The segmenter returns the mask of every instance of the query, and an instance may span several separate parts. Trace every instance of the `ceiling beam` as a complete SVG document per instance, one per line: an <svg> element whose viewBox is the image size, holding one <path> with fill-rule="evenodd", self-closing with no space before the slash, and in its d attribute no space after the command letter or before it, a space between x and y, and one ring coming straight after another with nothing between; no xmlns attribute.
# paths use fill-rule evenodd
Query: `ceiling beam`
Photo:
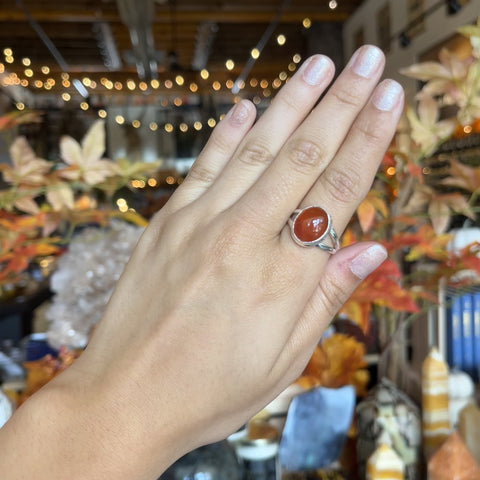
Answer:
<svg viewBox="0 0 480 480"><path fill-rule="evenodd" d="M176 22L185 23L194 23L207 21L221 23L268 23L275 14L270 10L253 10L249 8L244 10L229 11L213 10L183 11L177 10L175 14ZM37 22L81 23L102 22L120 22L118 12L81 12L77 13L60 11L50 11L32 9L30 12ZM333 11L326 8L321 11L314 12L307 10L286 11L281 18L282 23L301 22L306 16L314 22L344 22L348 17L350 12L338 10ZM22 12L15 9L0 8L0 16L3 22L24 22L25 18ZM163 11L157 6L154 22L159 23L170 23L171 19L168 10Z"/></svg>

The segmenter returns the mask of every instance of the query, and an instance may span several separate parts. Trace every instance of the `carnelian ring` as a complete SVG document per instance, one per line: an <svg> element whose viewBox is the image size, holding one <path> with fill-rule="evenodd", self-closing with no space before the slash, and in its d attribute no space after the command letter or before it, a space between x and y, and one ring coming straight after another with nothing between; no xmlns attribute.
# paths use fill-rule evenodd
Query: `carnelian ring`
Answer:
<svg viewBox="0 0 480 480"><path fill-rule="evenodd" d="M304 247L313 246L317 246L322 249L333 255L340 247L338 237L332 225L331 217L326 210L319 206L307 206L302 209L298 209L294 211L289 221L293 240L299 245ZM324 240L331 240L331 245L324 243Z"/></svg>

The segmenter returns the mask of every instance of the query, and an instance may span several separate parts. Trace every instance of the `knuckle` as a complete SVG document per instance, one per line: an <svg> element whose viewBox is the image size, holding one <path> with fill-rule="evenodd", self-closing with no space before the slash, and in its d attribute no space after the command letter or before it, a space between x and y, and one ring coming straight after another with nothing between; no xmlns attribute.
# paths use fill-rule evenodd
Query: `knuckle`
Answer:
<svg viewBox="0 0 480 480"><path fill-rule="evenodd" d="M221 155L229 155L232 150L232 145L226 136L219 133L218 129L214 129L209 140L212 145L213 149Z"/></svg>
<svg viewBox="0 0 480 480"><path fill-rule="evenodd" d="M188 173L187 179L191 181L192 180L205 184L211 184L215 178L215 175L213 171L205 167L198 163L194 163L190 169Z"/></svg>
<svg viewBox="0 0 480 480"><path fill-rule="evenodd" d="M288 157L294 166L303 171L305 170L310 171L312 167L315 167L322 163L325 158L325 153L326 149L322 147L319 143L313 142L309 140L298 139L291 142L287 145L288 153Z"/></svg>
<svg viewBox="0 0 480 480"><path fill-rule="evenodd" d="M248 165L258 166L259 165L267 165L271 163L273 159L273 156L267 145L258 140L253 143L247 143L240 151L238 158L240 161Z"/></svg>
<svg viewBox="0 0 480 480"><path fill-rule="evenodd" d="M359 94L355 88L348 89L344 88L332 88L331 92L335 99L344 107L353 108L357 108L361 102L361 99Z"/></svg>
<svg viewBox="0 0 480 480"><path fill-rule="evenodd" d="M361 186L362 184L360 176L353 168L340 171L334 168L329 168L324 174L323 178L327 192L335 201L345 204L354 201L362 197L362 191Z"/></svg>
<svg viewBox="0 0 480 480"><path fill-rule="evenodd" d="M364 143L375 146L383 143L387 137L386 133L382 129L379 125L375 125L370 122L356 122L355 129L361 136Z"/></svg>
<svg viewBox="0 0 480 480"><path fill-rule="evenodd" d="M289 112L292 111L297 113L301 113L302 109L297 99L291 93L286 91L282 91L280 95L276 95L272 103L279 102L283 103Z"/></svg>

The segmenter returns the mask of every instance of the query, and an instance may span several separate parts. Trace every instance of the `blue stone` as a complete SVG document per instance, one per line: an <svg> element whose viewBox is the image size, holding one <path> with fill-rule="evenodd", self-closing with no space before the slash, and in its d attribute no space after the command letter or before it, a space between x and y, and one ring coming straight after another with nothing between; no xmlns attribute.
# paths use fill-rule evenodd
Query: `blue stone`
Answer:
<svg viewBox="0 0 480 480"><path fill-rule="evenodd" d="M349 385L341 388L334 389L319 387L297 396L293 399L288 410L287 417L280 444L279 455L280 464L287 470L308 470L324 468L329 466L339 458L347 433L351 425L355 404L355 389Z"/></svg>

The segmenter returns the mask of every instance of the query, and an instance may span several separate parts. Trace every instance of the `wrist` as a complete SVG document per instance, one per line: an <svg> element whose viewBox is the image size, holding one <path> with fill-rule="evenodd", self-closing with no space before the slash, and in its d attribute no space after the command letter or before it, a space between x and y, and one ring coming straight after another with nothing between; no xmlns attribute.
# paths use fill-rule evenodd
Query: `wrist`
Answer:
<svg viewBox="0 0 480 480"><path fill-rule="evenodd" d="M72 365L24 403L0 432L0 471L13 472L9 479L25 478L35 472L35 478L52 480L63 479L67 476L83 479L148 479L155 478L183 453L173 440L174 434L168 429L160 433L152 427L156 419L148 420L146 411L139 405L132 405L132 399L109 386L104 389L91 379L87 380L80 370ZM15 444L8 444L7 438L15 438Z"/></svg>

